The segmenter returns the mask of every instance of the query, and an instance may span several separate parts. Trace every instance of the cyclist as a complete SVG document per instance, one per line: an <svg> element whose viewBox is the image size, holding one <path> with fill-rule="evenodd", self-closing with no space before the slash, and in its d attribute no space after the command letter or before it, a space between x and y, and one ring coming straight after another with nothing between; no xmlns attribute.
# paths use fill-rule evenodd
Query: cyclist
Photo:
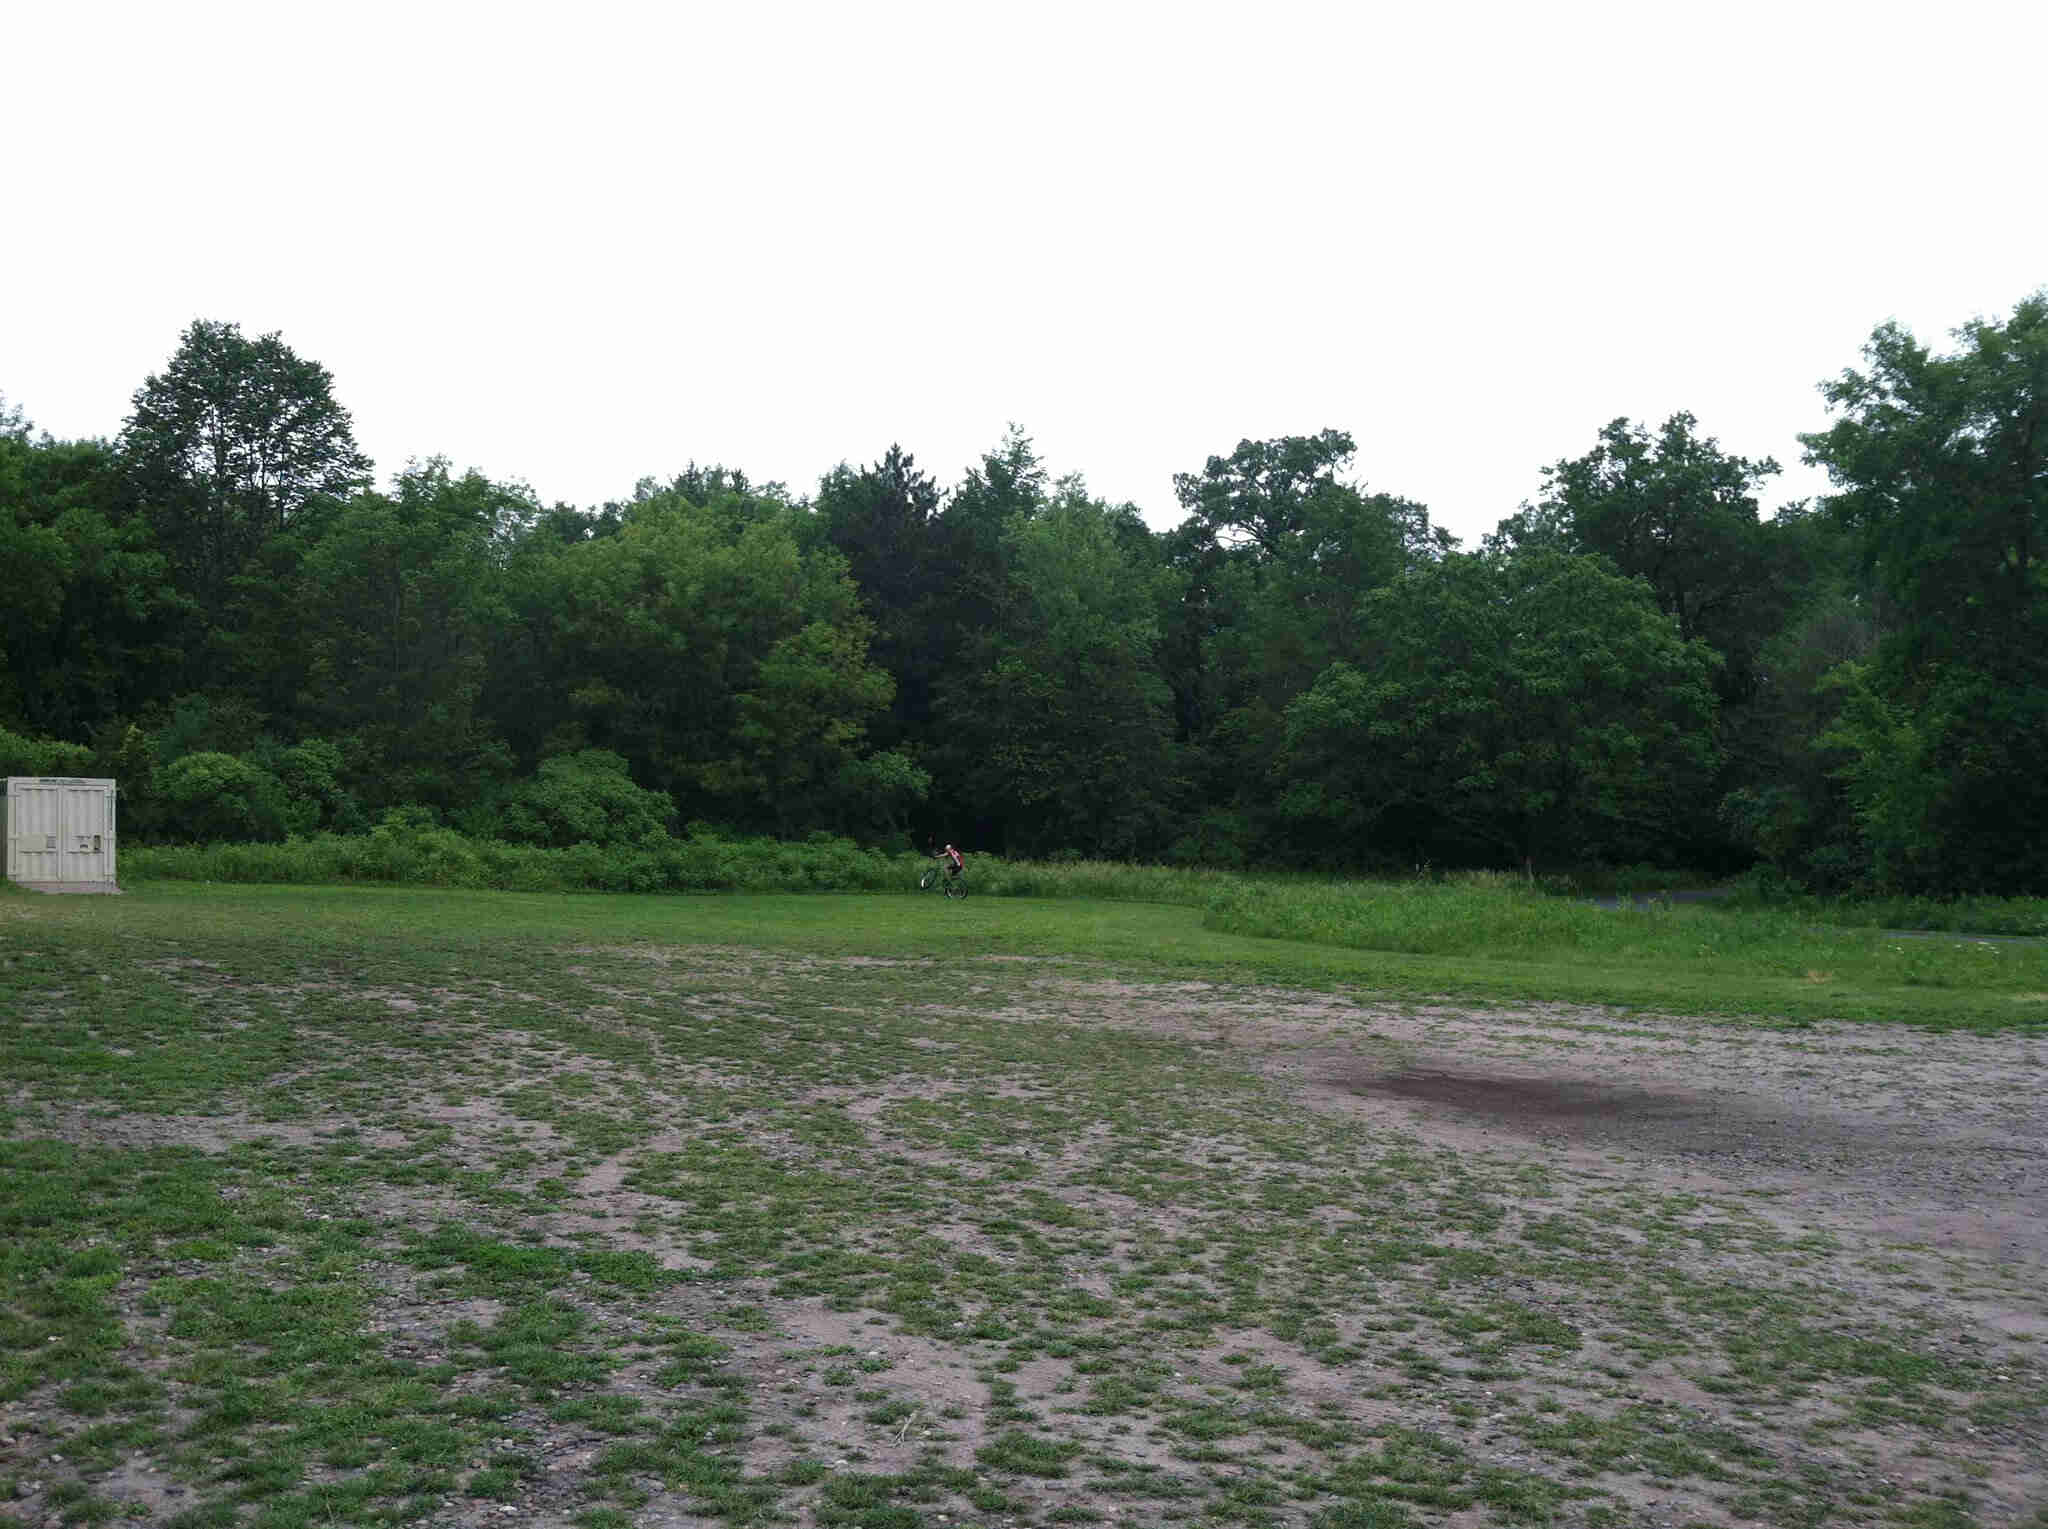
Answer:
<svg viewBox="0 0 2048 1529"><path fill-rule="evenodd" d="M948 880L957 880L964 868L964 859L960 851L949 842L944 849L932 857L944 863Z"/></svg>

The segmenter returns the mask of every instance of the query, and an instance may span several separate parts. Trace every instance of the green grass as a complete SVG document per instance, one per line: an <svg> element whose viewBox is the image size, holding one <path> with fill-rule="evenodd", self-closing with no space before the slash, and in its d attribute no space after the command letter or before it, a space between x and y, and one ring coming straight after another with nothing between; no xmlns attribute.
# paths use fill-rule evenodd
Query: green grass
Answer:
<svg viewBox="0 0 2048 1529"><path fill-rule="evenodd" d="M1469 878L1449 884L1248 886L1226 890L1209 901L1205 923L1213 930L1366 951L1500 963L1531 993L1603 1002L1640 1003L1698 1013L1777 1013L1787 1018L1874 1018L1975 1028L2039 1027L2048 983L2048 944L1979 939L1966 936L1910 937L1870 928L1849 929L1816 924L1808 910L1661 904L1613 909L1552 897L1503 878ZM1576 989L1556 986L1564 973L1575 973Z"/></svg>
<svg viewBox="0 0 2048 1529"><path fill-rule="evenodd" d="M1766 906L1793 911L1810 923L1849 928L1904 929L2034 938L2048 937L2048 897L1968 897L1946 898L1916 897L1805 897L1773 902L1738 896L1733 907Z"/></svg>
<svg viewBox="0 0 2048 1529"><path fill-rule="evenodd" d="M155 877L211 885L290 884L417 883L454 889L742 890L721 914L692 914L787 948L921 950L996 948L1107 959L1144 958L1291 983L1364 983L1389 992L1583 1002L1781 1020L1870 1019L1979 1030L2048 1028L2048 942L1972 938L1959 929L2037 931L2043 904L2026 900L1689 904L1603 909L1503 873L1477 873L1403 882L1088 862L970 861L970 897L944 926L886 896L759 903L747 899L784 893L908 891L928 861L861 850L842 839L797 843L705 837L628 851L542 850L468 840L445 830L382 832L362 839L322 838L288 844L141 848L128 853L123 872L138 886ZM336 902L351 939L420 906L429 920L460 918L464 905L433 897L418 903ZM598 892L573 915L603 929L646 930L661 923L663 902L615 904ZM1883 924L1919 920L1944 931L1916 939L1887 932ZM504 904L491 904L493 925L508 917ZM421 889L389 886L396 899Z"/></svg>
<svg viewBox="0 0 2048 1529"><path fill-rule="evenodd" d="M1851 1255L1764 1218L1738 1196L1657 1197L1495 1152L1431 1152L1378 1116L1304 1113L1242 1051L1179 1019L1191 983L1254 1011L1279 987L1331 992L1319 1045L1371 1047L1339 1001L1353 996L1594 1001L1768 1023L1890 1018L1979 1031L2037 1025L2038 1008L1989 982L1911 983L1872 954L1828 985L1773 969L1793 933L1772 925L1697 959L1689 919L1539 907L1505 888L1386 891L1349 914L1311 884L1273 884L1282 913L1342 917L1315 942L1213 928L1251 913L1159 901L826 894L672 898L161 882L116 899L0 897L0 1405L12 1438L0 1490L63 1522L104 1522L144 1504L167 1525L408 1523L516 1506L521 1519L606 1525L686 1512L727 1522L919 1526L1129 1521L1204 1524L1624 1524L1629 1483L1667 1483L1759 1524L1974 1522L1970 1484L1951 1474L1867 1503L1856 1441L1966 1452L1963 1419L1990 1438L2038 1438L2047 1415L2038 1370L1992 1358L1921 1316L1926 1259L1903 1253L1877 1307L1831 1277ZM1674 1371L1711 1402L1680 1409L1645 1399L1645 1377ZM138 1498L138 1461L177 1493Z"/></svg>
<svg viewBox="0 0 2048 1529"><path fill-rule="evenodd" d="M197 883L130 883L137 895L113 905L82 897L42 916L64 920L88 939L95 927L120 928L124 938L177 942L194 930L234 943L268 943L260 928L269 908L307 911L291 938L299 949L365 964L408 961L421 937L460 949L576 937L599 941L667 938L686 922L694 940L833 954L854 952L939 959L990 953L1121 962L1230 980L1323 987L1362 986L1393 995L1441 995L1485 1002L1563 1001L1798 1024L1827 1020L1871 1020L1983 1032L2048 1029L2048 946L1817 928L1779 910L1735 912L1688 906L1606 910L1505 885L1333 884L1301 880L1252 885L1163 871L1204 904L974 896L952 905L909 895L742 895L702 898L472 893L415 888L238 886ZM551 956L512 949L509 958L522 964Z"/></svg>

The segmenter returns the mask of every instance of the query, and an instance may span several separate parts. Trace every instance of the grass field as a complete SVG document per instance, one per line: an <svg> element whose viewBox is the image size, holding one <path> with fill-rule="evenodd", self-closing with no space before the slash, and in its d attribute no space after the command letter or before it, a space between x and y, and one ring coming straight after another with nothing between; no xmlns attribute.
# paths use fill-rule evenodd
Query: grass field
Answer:
<svg viewBox="0 0 2048 1529"><path fill-rule="evenodd" d="M151 883L117 900L0 894L0 1510L31 1522L268 1526L391 1523L986 1525L1161 1523L1384 1529L1423 1524L2048 1526L2048 1321L2039 1183L2048 978L2036 947L1901 941L1681 910L1504 912L1501 900L1168 904L887 895L636 897Z"/></svg>

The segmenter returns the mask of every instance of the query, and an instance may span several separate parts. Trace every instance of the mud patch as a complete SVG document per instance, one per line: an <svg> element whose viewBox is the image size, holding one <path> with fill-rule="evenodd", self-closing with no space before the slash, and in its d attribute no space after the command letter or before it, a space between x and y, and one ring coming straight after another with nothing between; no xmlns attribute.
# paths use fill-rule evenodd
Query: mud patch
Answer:
<svg viewBox="0 0 2048 1529"><path fill-rule="evenodd" d="M1795 1113L1718 1094L1676 1089L1657 1089L1576 1078L1483 1073L1433 1068L1412 1068L1381 1074L1365 1071L1343 1085L1362 1097L1395 1100L1450 1112L1530 1138L1596 1146L1625 1145L1634 1152L1678 1155L1709 1161L1742 1152L1750 1159L1810 1151L1823 1142L1852 1149L1861 1141L1872 1150L1893 1151L1897 1140L1882 1131L1808 1111Z"/></svg>

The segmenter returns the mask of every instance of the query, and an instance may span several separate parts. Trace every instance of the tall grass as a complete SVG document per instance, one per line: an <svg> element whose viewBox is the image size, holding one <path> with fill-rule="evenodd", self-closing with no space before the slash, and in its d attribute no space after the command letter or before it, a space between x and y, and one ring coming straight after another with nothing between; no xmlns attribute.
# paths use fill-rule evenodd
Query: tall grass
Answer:
<svg viewBox="0 0 2048 1529"><path fill-rule="evenodd" d="M283 843L123 847L120 870L126 878L285 884L382 883L519 891L684 892L911 891L932 862L919 855L864 849L847 840L822 836L798 842L702 835L621 849L583 845L553 849L482 840L439 828L382 828L366 836L322 835ZM972 895L1157 902L1196 907L1243 877L1226 871L1088 861L1009 861L993 856L969 856L967 876ZM1260 880L1289 886L1301 878L1278 875Z"/></svg>
<svg viewBox="0 0 2048 1529"><path fill-rule="evenodd" d="M1775 975L1823 986L1840 982L2000 991L2021 988L2048 991L2048 946L2000 943L1963 936L1923 938L1818 924L1808 905L1730 910L1670 903L1609 909L1553 897L1501 875L1434 884L1318 883L1245 883L1220 888L1206 905L1205 926L1216 931L1398 953L1607 966L1658 966Z"/></svg>
<svg viewBox="0 0 2048 1529"><path fill-rule="evenodd" d="M1800 896L1790 900L1763 896L1745 889L1729 901L1730 908L1748 911L1764 908L1792 907L1809 921L1844 927L1931 930L2017 936L2048 936L2048 897L1962 897L1947 899L1905 896L1848 898Z"/></svg>
<svg viewBox="0 0 2048 1529"><path fill-rule="evenodd" d="M553 892L873 891L909 885L917 874L908 858L865 849L841 838L798 843L702 836L626 848L581 845L554 849L474 839L447 829L380 830L365 836L322 835L280 844L224 844L123 848L120 869L125 878L286 884L385 883L455 888Z"/></svg>

